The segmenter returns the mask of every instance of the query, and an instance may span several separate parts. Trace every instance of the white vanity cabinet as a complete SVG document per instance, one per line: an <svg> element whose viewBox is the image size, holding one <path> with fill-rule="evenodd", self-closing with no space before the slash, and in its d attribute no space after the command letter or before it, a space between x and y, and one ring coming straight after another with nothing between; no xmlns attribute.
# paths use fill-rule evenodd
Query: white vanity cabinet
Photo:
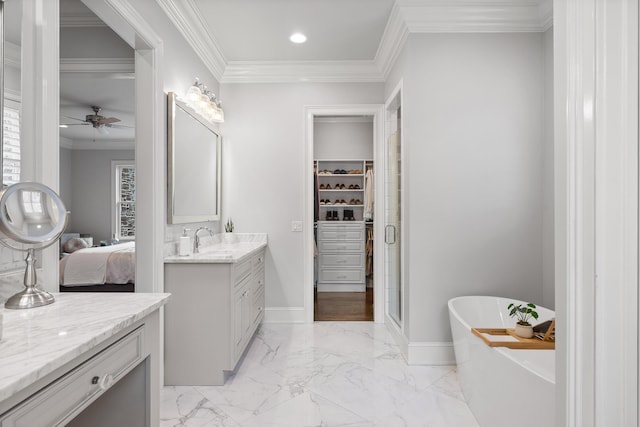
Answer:
<svg viewBox="0 0 640 427"><path fill-rule="evenodd" d="M105 427L117 425L132 427L151 427L159 425L160 357L160 326L158 309L169 296L164 294L101 296L80 293L57 295L55 304L26 311L5 311L5 327L7 331L0 346L0 427L68 426L73 427Z"/></svg>
<svg viewBox="0 0 640 427"><path fill-rule="evenodd" d="M165 309L165 385L223 385L225 378L224 372L234 370L264 315L265 249L261 248L246 255L236 262L207 262L201 258L199 262L179 262L165 263L165 290L173 295L171 302Z"/></svg>

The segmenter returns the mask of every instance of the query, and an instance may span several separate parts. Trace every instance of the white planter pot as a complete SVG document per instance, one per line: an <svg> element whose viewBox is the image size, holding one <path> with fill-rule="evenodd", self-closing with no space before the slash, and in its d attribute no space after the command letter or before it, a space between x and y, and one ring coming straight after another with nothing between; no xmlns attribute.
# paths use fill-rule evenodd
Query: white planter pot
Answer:
<svg viewBox="0 0 640 427"><path fill-rule="evenodd" d="M533 336L533 326L526 326L518 324L516 324L515 329L515 334L520 337L525 338L532 338Z"/></svg>

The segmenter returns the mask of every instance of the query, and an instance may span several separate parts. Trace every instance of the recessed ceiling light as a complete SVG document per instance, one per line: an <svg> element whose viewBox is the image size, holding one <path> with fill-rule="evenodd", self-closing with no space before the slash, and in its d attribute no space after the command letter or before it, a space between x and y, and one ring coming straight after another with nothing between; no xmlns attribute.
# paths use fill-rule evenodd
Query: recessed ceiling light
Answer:
<svg viewBox="0 0 640 427"><path fill-rule="evenodd" d="M68 125L62 124L58 126L61 128L68 128Z"/></svg>
<svg viewBox="0 0 640 427"><path fill-rule="evenodd" d="M300 33L295 33L290 36L290 41L294 43L298 44L306 42L307 38L304 34Z"/></svg>

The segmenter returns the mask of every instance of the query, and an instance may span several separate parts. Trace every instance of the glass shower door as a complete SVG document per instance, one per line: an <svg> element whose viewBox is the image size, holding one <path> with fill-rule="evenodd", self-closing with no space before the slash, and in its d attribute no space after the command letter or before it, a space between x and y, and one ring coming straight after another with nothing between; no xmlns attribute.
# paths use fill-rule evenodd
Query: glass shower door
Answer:
<svg viewBox="0 0 640 427"><path fill-rule="evenodd" d="M402 325L402 292L401 245L401 230L402 225L401 218L401 199L402 195L401 180L402 167L401 162L400 113L399 107L393 114L395 120L392 120L395 130L388 138L386 147L387 163L385 185L386 183L385 230L385 257L386 265L387 311L389 315L398 325Z"/></svg>

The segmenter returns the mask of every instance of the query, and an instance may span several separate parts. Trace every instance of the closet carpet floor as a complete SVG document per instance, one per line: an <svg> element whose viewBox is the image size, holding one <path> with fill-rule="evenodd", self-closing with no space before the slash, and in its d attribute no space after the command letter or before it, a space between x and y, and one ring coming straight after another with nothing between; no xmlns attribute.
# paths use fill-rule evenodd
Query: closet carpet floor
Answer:
<svg viewBox="0 0 640 427"><path fill-rule="evenodd" d="M259 329L236 373L228 378L224 386L184 386L164 387L161 392L161 426L287 427L330 426L358 427L379 426L479 427L467 405L458 384L455 368L448 366L408 366L384 325L371 322L316 322L312 324L263 324Z"/></svg>
<svg viewBox="0 0 640 427"><path fill-rule="evenodd" d="M373 288L367 288L366 292L315 292L314 301L314 319L317 321L373 321Z"/></svg>

